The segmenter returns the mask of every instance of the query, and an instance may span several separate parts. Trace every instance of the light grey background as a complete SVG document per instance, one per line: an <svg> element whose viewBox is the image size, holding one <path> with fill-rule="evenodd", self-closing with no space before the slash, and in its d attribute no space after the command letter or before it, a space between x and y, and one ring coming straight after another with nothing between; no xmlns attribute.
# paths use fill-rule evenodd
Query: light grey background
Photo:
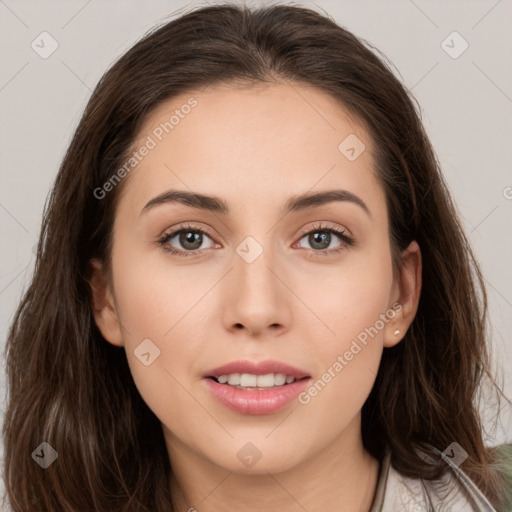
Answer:
<svg viewBox="0 0 512 512"><path fill-rule="evenodd" d="M512 4L511 0L447 1L406 0L386 1L321 1L297 3L326 12L339 23L376 46L392 61L405 84L411 89L422 107L425 125L433 143L488 285L494 361L503 381L506 396L512 397L512 339L512 276L510 270L512 250L511 229L512 207L512 31ZM110 65L161 18L203 5L209 2L153 1L30 1L0 0L0 39L3 63L0 69L0 221L1 235L0 256L0 349L4 347L7 329L24 287L29 282L34 262L33 248L37 241L44 203L72 134L94 86ZM503 412L498 429L489 433L488 444L512 441L510 408ZM58 49L46 59L41 58L30 46L44 30L58 42ZM442 42L456 30L470 46L457 58L453 58L442 48ZM5 379L3 365L0 371L0 407L5 407ZM462 48L463 41L452 36L445 41L452 53ZM492 410L486 416L492 420Z"/></svg>

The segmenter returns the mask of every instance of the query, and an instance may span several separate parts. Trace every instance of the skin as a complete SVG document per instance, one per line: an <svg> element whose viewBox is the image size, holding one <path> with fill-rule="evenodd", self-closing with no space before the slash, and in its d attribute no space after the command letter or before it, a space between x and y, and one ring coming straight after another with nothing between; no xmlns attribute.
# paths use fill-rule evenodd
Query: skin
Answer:
<svg viewBox="0 0 512 512"><path fill-rule="evenodd" d="M375 174L371 139L362 126L326 94L301 84L275 84L264 86L220 85L173 98L160 106L147 119L132 147L136 150L157 125L194 95L199 104L129 173L116 211L111 276L107 276L100 261L91 260L94 315L106 341L125 349L133 378L142 397L161 422L174 475L170 484L180 511L279 510L286 512L331 510L343 502L343 511L370 511L380 464L365 451L361 438L361 409L373 385L383 349L399 343L416 314L421 287L421 253L415 241L403 253L399 273L393 276L385 193ZM346 352L357 335L376 322L396 301L403 307L306 406L296 402L276 414L256 416L237 413L220 404L206 389L201 375L215 367L237 359L282 361L306 371L316 381ZM222 197L229 205L230 214L214 213L175 203L162 204L140 214L147 201L172 188ZM166 252L156 241L162 234L189 222L197 229L208 229L215 236L203 235L202 253L183 258ZM351 202L333 202L283 216L282 207L292 195L342 188L360 197L370 212ZM340 228L356 240L355 246L347 246L334 234L321 255L307 235L321 221ZM352 163L339 151L338 144L353 133L366 145L366 150ZM150 366L143 365L133 352L148 337L162 351ZM264 252L250 264L235 251L247 235L255 238ZM250 468L242 463L236 453L249 442L258 448L262 458ZM175 235L167 244L184 253L187 249Z"/></svg>

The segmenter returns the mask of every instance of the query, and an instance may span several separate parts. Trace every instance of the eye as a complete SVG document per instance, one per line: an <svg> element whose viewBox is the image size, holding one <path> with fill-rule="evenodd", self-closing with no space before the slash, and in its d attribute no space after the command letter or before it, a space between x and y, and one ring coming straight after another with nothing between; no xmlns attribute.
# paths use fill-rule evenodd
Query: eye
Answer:
<svg viewBox="0 0 512 512"><path fill-rule="evenodd" d="M302 235L300 240L306 239L316 254L321 254L325 255L339 252L347 247L355 244L354 239L347 235L345 229L333 225L323 226L320 224L317 226L313 226L313 229L308 231ZM336 249L328 250L332 243L337 238L341 241Z"/></svg>
<svg viewBox="0 0 512 512"><path fill-rule="evenodd" d="M210 235L205 230L189 225L185 226L187 227L180 227L164 234L158 241L158 244L165 250L173 254L180 256L187 256L197 254L210 247L204 247L203 244L205 237L211 239ZM175 244L179 244L183 249L176 250L170 243L175 239Z"/></svg>
<svg viewBox="0 0 512 512"><path fill-rule="evenodd" d="M201 254L203 250L214 247L215 243L207 247L204 246L205 237L212 241L213 235L203 228L190 225L182 226L164 234L157 242L164 250L174 255L186 257ZM346 234L346 230L335 225L330 225L324 226L321 223L312 229L302 234L299 243L305 238L316 255L329 255L345 249L349 246L355 245L355 240ZM328 250L332 243L336 238L341 241L337 248ZM182 246L176 249L172 243Z"/></svg>

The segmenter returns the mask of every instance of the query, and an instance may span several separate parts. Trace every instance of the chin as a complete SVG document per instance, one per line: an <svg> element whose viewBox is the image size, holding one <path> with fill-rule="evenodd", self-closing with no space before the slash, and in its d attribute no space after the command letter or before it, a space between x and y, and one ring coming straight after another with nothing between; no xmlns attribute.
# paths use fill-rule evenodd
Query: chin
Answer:
<svg viewBox="0 0 512 512"><path fill-rule="evenodd" d="M300 464L306 458L306 454L298 451L297 448L302 442L298 440L287 447L277 443L273 444L269 439L265 440L263 435L260 443L257 439L249 442L246 436L243 441L230 441L230 446L223 448L221 453L210 454L209 458L214 464L223 468L228 471L238 474L251 475L265 475L268 473L275 474L285 472Z"/></svg>

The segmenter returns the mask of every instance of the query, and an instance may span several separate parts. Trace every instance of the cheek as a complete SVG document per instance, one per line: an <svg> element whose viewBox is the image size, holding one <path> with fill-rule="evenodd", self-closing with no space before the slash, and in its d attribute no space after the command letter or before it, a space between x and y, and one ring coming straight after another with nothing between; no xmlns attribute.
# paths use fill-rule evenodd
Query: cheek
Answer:
<svg viewBox="0 0 512 512"><path fill-rule="evenodd" d="M385 250L377 251L366 251L345 266L341 265L336 271L330 270L327 276L317 276L316 283L325 283L321 290L314 288L315 292L308 292L315 312L322 321L315 328L322 336L315 336L310 327L310 339L314 340L315 380L299 400L312 416L325 418L335 425L334 431L342 427L358 413L371 390L378 370L383 347L383 336L385 327L396 313L388 307L393 283L391 257Z"/></svg>
<svg viewBox="0 0 512 512"><path fill-rule="evenodd" d="M127 341L131 343L147 338L163 341L171 339L183 324L201 325L203 319L196 311L196 305L206 296L214 281L211 270L206 270L204 279L199 276L197 268L192 265L178 265L167 258L163 250L155 249L138 251L133 248L123 252L121 241L118 245L118 255L113 254L114 279L118 313L126 328Z"/></svg>
<svg viewBox="0 0 512 512"><path fill-rule="evenodd" d="M170 270L170 265L163 257L155 258L151 255L137 255L132 252L122 253L119 249L117 258L113 253L114 278L117 313L122 323L124 346L127 358L134 381L143 399L158 417L166 420L170 418L170 410L176 407L190 408L191 399L182 386L189 387L189 382L194 373L198 354L203 349L200 345L209 324L213 323L212 312L208 310L208 292L216 278L200 279L192 267L180 266Z"/></svg>
<svg viewBox="0 0 512 512"><path fill-rule="evenodd" d="M385 313L390 301L393 282L391 255L385 240L380 243L373 243L371 247L351 252L347 251L346 256L334 265L315 265L309 264L300 269L299 276L294 285L298 295L303 298L311 313L308 317L315 329L320 333L323 340L319 349L321 354L325 351L332 354L333 350L342 350L347 342L359 335L364 329L373 326L381 314ZM312 340L319 339L315 335Z"/></svg>

